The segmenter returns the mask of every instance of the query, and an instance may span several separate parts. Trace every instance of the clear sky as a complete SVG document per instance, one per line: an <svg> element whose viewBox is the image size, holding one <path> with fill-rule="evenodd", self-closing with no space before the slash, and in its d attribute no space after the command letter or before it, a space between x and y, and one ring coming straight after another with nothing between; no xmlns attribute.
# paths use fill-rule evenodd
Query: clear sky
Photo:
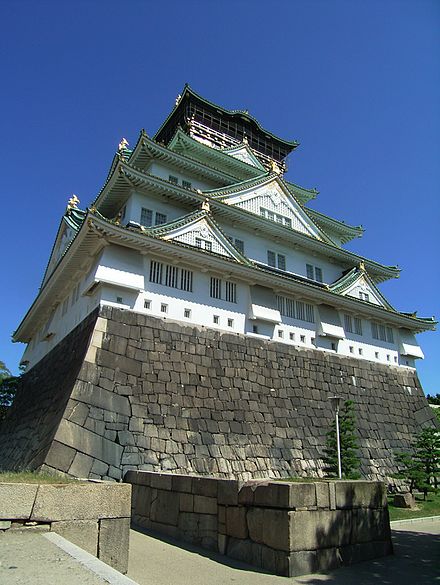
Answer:
<svg viewBox="0 0 440 585"><path fill-rule="evenodd" d="M151 136L158 129L186 82L206 98L227 108L246 109L274 134L301 142L290 158L287 178L306 187L317 187L321 193L311 205L318 210L366 229L364 237L349 244L350 249L373 260L402 267L401 278L383 284L381 290L399 311L418 311L419 316L440 316L439 298L440 70L440 2L436 0L312 0L132 1L0 0L1 90L0 94L2 153L0 164L2 278L0 312L0 358L15 373L24 345L10 343L11 337L37 293L59 223L69 197L75 192L85 209L101 188L121 136L134 145L141 127ZM439 393L440 333L436 332L419 336L426 358L417 368L426 393Z"/></svg>

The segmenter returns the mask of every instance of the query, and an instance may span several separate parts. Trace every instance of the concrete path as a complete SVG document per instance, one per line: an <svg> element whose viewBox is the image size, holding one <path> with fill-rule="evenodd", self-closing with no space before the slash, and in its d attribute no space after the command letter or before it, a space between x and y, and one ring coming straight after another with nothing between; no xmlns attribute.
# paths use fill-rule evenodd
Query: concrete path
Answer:
<svg viewBox="0 0 440 585"><path fill-rule="evenodd" d="M53 532L43 532L32 530L10 530L0 533L0 585L138 585L131 580L75 545Z"/></svg>
<svg viewBox="0 0 440 585"><path fill-rule="evenodd" d="M275 585L288 583L294 585L318 585L324 583L328 585L434 585L440 582L440 519L403 524L393 527L393 541L396 554L374 561L369 561L346 567L325 574L288 578L265 574L248 565L230 560L223 556L207 552L189 545L183 548L170 540L155 538L139 531L131 530L129 571L127 575L142 585Z"/></svg>

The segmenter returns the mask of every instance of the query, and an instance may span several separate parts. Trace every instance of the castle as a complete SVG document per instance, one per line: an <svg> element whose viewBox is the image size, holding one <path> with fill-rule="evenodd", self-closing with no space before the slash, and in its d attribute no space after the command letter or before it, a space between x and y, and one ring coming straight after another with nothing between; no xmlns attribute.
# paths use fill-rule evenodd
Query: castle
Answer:
<svg viewBox="0 0 440 585"><path fill-rule="evenodd" d="M54 372L52 399L47 395L51 431L35 439L26 460L28 466L45 465L71 474L118 479L123 469L175 470L247 477L267 474L320 473L322 448L329 415L326 397L337 392L363 406L359 413L365 474L384 477L392 466L383 450L408 445L418 425L432 421L415 370L415 360L424 357L414 334L434 329L436 321L396 310L378 289L381 282L399 276L399 269L370 260L345 249L344 244L363 234L363 228L327 216L307 206L318 193L286 180L286 158L299 144L279 138L266 130L246 111L225 109L207 100L186 86L168 117L152 139L142 130L133 149L122 139L101 191L87 209L79 209L79 199L73 195L62 218L39 293L13 337L28 344L22 360L27 369L26 383L35 400L33 415L27 418L28 430L43 416L40 409L51 383L42 388L44 373ZM9 431L16 455L4 455L15 466L24 443L10 425Z"/></svg>

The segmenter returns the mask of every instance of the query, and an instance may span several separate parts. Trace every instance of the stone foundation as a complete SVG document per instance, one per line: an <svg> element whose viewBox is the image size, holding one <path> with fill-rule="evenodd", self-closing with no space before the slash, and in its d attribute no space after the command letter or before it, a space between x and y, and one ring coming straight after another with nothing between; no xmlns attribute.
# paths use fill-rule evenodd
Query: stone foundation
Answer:
<svg viewBox="0 0 440 585"><path fill-rule="evenodd" d="M128 472L124 480L133 485L132 521L139 526L206 548L284 576L292 576L326 570L390 554L392 549L385 485L377 482L351 481L318 482L314 483L262 482L254 481L243 484L238 481L144 472Z"/></svg>
<svg viewBox="0 0 440 585"><path fill-rule="evenodd" d="M100 478L117 481L128 470L166 471L243 479L263 477L321 476L326 435L333 418L328 397L336 393L354 401L363 474L367 479L385 479L395 472L393 451L408 449L420 427L437 425L414 370L341 357L336 355L204 328L192 327L111 307L103 307L91 315L23 377L22 386L9 416L0 430L0 466L6 469L29 468L54 469L76 477Z"/></svg>
<svg viewBox="0 0 440 585"><path fill-rule="evenodd" d="M64 537L122 573L126 573L128 569L131 491L131 486L122 484L92 483L45 484L0 483L0 531L11 530L24 530L53 531Z"/></svg>

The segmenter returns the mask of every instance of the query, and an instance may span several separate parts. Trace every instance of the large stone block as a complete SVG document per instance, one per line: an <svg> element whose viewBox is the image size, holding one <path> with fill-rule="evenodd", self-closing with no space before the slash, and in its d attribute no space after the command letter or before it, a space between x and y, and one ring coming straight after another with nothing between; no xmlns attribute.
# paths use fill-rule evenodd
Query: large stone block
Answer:
<svg viewBox="0 0 440 585"><path fill-rule="evenodd" d="M240 506L229 506L225 508L225 533L230 536L243 539L247 538L249 533L246 518L247 508Z"/></svg>
<svg viewBox="0 0 440 585"><path fill-rule="evenodd" d="M0 519L29 519L35 500L38 489L38 485L34 484L6 483L0 483Z"/></svg>
<svg viewBox="0 0 440 585"><path fill-rule="evenodd" d="M90 384L85 384L81 383L76 385L72 393L72 398L78 401L106 410L128 416L131 416L131 408L128 398L106 390L97 386L93 386Z"/></svg>
<svg viewBox="0 0 440 585"><path fill-rule="evenodd" d="M120 572L124 574L128 571L129 541L130 518L115 518L113 519L104 519L100 520L99 534L98 555L99 559L108 564Z"/></svg>
<svg viewBox="0 0 440 585"><path fill-rule="evenodd" d="M30 520L35 521L55 521L77 519L89 520L99 518L130 517L131 511L131 486L127 484L103 483L96 484L91 483L65 484L39 484Z"/></svg>
<svg viewBox="0 0 440 585"><path fill-rule="evenodd" d="M338 509L362 507L379 508L385 507L387 503L386 487L384 483L367 481L338 481L334 482L336 499L336 506Z"/></svg>
<svg viewBox="0 0 440 585"><path fill-rule="evenodd" d="M349 511L343 510L334 511L318 510L312 511L292 511L288 513L289 519L289 548L291 551L312 550L322 548L326 548L335 547L351 543L352 525L352 517Z"/></svg>
<svg viewBox="0 0 440 585"><path fill-rule="evenodd" d="M57 441L53 441L50 448L45 460L46 464L60 471L64 472L68 471L73 461L74 457L76 453L76 450L61 443Z"/></svg>
<svg viewBox="0 0 440 585"><path fill-rule="evenodd" d="M51 530L62 536L91 554L97 557L98 537L98 520L69 520L67 521L62 521L52 522L51 526Z"/></svg>
<svg viewBox="0 0 440 585"><path fill-rule="evenodd" d="M157 491L156 497L152 496L151 507L151 513L150 517L153 522L157 522L163 524L177 526L179 514L179 495L168 491L158 490Z"/></svg>
<svg viewBox="0 0 440 585"><path fill-rule="evenodd" d="M277 509L261 508L253 507L247 511L247 520L249 536L254 542L264 544L274 549L288 551L290 550L289 515L286 511Z"/></svg>
<svg viewBox="0 0 440 585"><path fill-rule="evenodd" d="M76 450L112 465L116 467L120 467L123 447L67 420L62 420L55 436L56 440L63 444L71 447Z"/></svg>

